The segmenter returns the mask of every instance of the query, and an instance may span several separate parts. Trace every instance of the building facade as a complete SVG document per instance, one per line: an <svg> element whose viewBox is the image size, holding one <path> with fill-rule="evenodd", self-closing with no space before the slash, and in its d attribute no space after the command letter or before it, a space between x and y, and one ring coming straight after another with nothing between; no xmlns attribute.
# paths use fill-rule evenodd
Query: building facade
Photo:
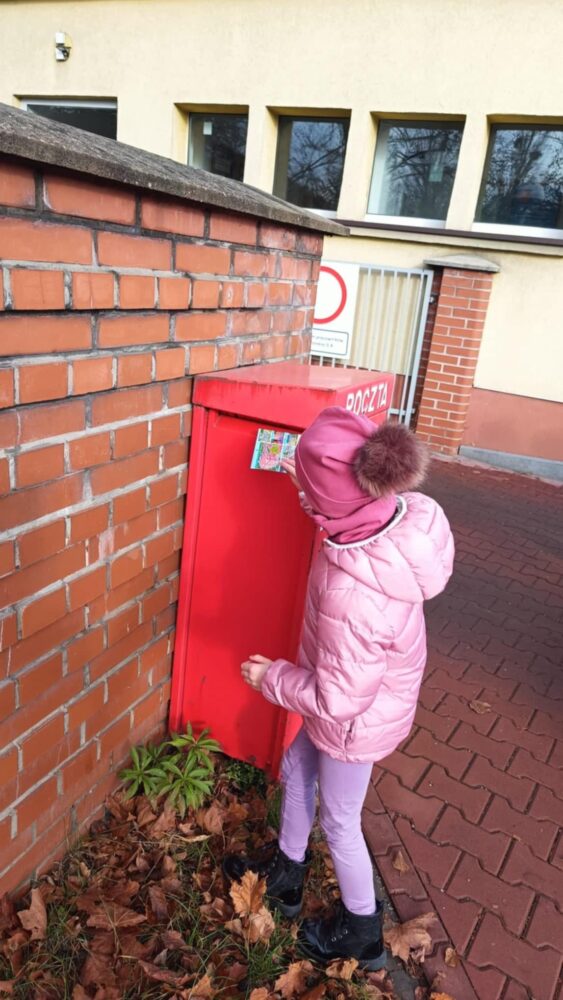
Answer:
<svg viewBox="0 0 563 1000"><path fill-rule="evenodd" d="M264 0L100 0L24 2L0 3L3 58L0 67L0 100L113 136L125 142L240 180L346 223L351 235L326 238L323 260L354 265L360 302L368 302L363 318L356 312L351 361L364 364L357 338L379 344L370 362L405 375L413 358L424 367L429 348L423 330L437 305L445 357L457 329L471 334L457 342L452 380L462 368L463 400L436 378L433 393L449 396L448 420L458 420L454 446L471 455L557 476L563 457L561 422L563 355L562 262L563 242L563 64L560 57L563 8L550 0L477 0L463 5L453 0L347 0L284 1ZM427 372L425 398L413 394L414 418L422 426L436 405ZM390 363L390 346L411 314L413 337ZM418 282L426 282L426 298L413 302L408 291Z"/></svg>

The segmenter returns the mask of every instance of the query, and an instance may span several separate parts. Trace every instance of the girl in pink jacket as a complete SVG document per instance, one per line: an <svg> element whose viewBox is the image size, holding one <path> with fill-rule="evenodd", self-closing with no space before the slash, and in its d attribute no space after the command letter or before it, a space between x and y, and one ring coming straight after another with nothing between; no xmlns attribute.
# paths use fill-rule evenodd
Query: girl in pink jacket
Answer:
<svg viewBox="0 0 563 1000"><path fill-rule="evenodd" d="M381 924L381 905L376 902L371 861L361 830L361 814L373 764L389 755L411 730L426 659L426 644L423 601L442 592L451 574L455 547L445 514L433 499L414 490L423 480L428 460L426 448L402 425L385 424L377 430L367 418L335 406L324 410L300 438L295 459L295 475L305 509L327 533L311 573L306 601L302 639L297 664L256 655L241 666L244 679L270 701L304 717L302 730L284 756L282 769L283 797L279 842L264 856L252 859L233 855L225 859L224 868L228 878L239 880L248 868L265 876L269 899L288 917L299 914L309 857L308 841L315 814L317 785L320 798L320 821L330 849L341 892L341 902L331 919L305 920L298 935L303 952L317 961L327 962L339 957L356 958L364 969L376 970L385 963Z"/></svg>

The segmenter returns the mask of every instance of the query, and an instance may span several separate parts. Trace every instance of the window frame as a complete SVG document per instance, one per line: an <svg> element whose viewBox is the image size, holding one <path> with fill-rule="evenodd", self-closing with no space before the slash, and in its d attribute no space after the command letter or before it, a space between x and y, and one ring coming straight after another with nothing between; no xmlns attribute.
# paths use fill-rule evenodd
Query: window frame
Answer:
<svg viewBox="0 0 563 1000"><path fill-rule="evenodd" d="M110 110L115 111L116 121L115 138L113 141L118 141L118 98L95 99L79 98L75 99L71 98L55 98L51 99L44 97L39 98L27 97L20 99L20 106L22 110L34 112L30 105L49 107L76 108L83 108L93 110ZM100 133L90 132L90 134L99 136L103 138L110 138L106 136L100 136ZM79 127L71 125L70 127Z"/></svg>
<svg viewBox="0 0 563 1000"><path fill-rule="evenodd" d="M459 116L446 116L437 118L402 115L398 117L391 115L377 115L377 131L368 188L367 205L364 221L393 226L405 226L411 228L425 228L446 229L448 215L456 179L465 125L465 117ZM387 143L381 147L380 138L380 129L382 125L427 128L436 127L451 128L458 127L460 132L460 147L446 214L444 219L415 216L407 216L370 212L369 207L373 189L375 172L379 157L383 162L382 175L383 180Z"/></svg>
<svg viewBox="0 0 563 1000"><path fill-rule="evenodd" d="M280 124L281 120L296 122L332 123L347 122L346 142L342 165L342 172L336 207L332 209L326 209L301 206L294 202L290 202L298 207L324 218L331 219L337 218L346 165L346 158L348 150L348 142L351 120L351 112L345 112L303 109L282 110L274 109L277 119L277 131L273 170L272 189L272 194L286 201L290 201L288 196L279 195L275 193L276 184L278 176L278 167L280 135ZM287 168L289 164L289 155L285 171L287 177Z"/></svg>
<svg viewBox="0 0 563 1000"><path fill-rule="evenodd" d="M195 169L200 169L205 170L205 167L197 167L190 162L190 155L192 139L192 122L193 118L202 119L206 117L237 118L245 118L247 126L246 132L243 163L242 177L239 182L244 182L244 175L246 167L246 158L248 142L248 135L250 120L249 111L248 107L242 110L229 107L218 110L215 106L213 109L197 107L193 106L185 110L186 120L186 150L185 161L186 165ZM233 180L226 175L215 173L212 171L206 171L214 174L214 176L221 176Z"/></svg>
<svg viewBox="0 0 563 1000"><path fill-rule="evenodd" d="M495 131L519 131L563 131L563 121L559 119L557 121L528 119L524 116L516 120L490 120L486 151L481 174L481 180L475 208L475 217L478 211L482 193L486 182L485 178L491 161ZM563 239L563 228L528 226L518 224L485 222L479 221L474 217L471 228L472 232L485 235L488 233L509 238L512 236L527 237L534 239Z"/></svg>

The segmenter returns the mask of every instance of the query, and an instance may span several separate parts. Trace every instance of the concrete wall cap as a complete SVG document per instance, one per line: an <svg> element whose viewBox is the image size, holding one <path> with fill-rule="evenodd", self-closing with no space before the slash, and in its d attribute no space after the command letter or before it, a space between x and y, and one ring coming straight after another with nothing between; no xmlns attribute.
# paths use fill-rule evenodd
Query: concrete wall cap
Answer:
<svg viewBox="0 0 563 1000"><path fill-rule="evenodd" d="M165 157L66 125L50 121L35 114L0 103L0 152L14 157L67 169L83 174L214 207L324 234L347 235L348 229L329 219L293 205L273 195L237 181L185 165Z"/></svg>
<svg viewBox="0 0 563 1000"><path fill-rule="evenodd" d="M461 270L472 270L495 273L501 270L499 265L485 258L476 255L466 254L455 254L442 257L435 257L424 260L424 267L440 267Z"/></svg>

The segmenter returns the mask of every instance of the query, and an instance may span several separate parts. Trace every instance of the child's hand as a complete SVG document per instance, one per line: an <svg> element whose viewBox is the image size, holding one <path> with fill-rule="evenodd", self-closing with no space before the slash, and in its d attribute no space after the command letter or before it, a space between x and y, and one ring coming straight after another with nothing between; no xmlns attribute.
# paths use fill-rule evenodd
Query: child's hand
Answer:
<svg viewBox="0 0 563 1000"><path fill-rule="evenodd" d="M297 479L295 466L295 462L291 459L287 459L282 462L281 466L289 476L292 482L296 489L300 490L301 488Z"/></svg>
<svg viewBox="0 0 563 1000"><path fill-rule="evenodd" d="M247 684L257 690L261 690L262 682L267 671L273 660L260 655L255 654L241 665L241 671L243 678Z"/></svg>

